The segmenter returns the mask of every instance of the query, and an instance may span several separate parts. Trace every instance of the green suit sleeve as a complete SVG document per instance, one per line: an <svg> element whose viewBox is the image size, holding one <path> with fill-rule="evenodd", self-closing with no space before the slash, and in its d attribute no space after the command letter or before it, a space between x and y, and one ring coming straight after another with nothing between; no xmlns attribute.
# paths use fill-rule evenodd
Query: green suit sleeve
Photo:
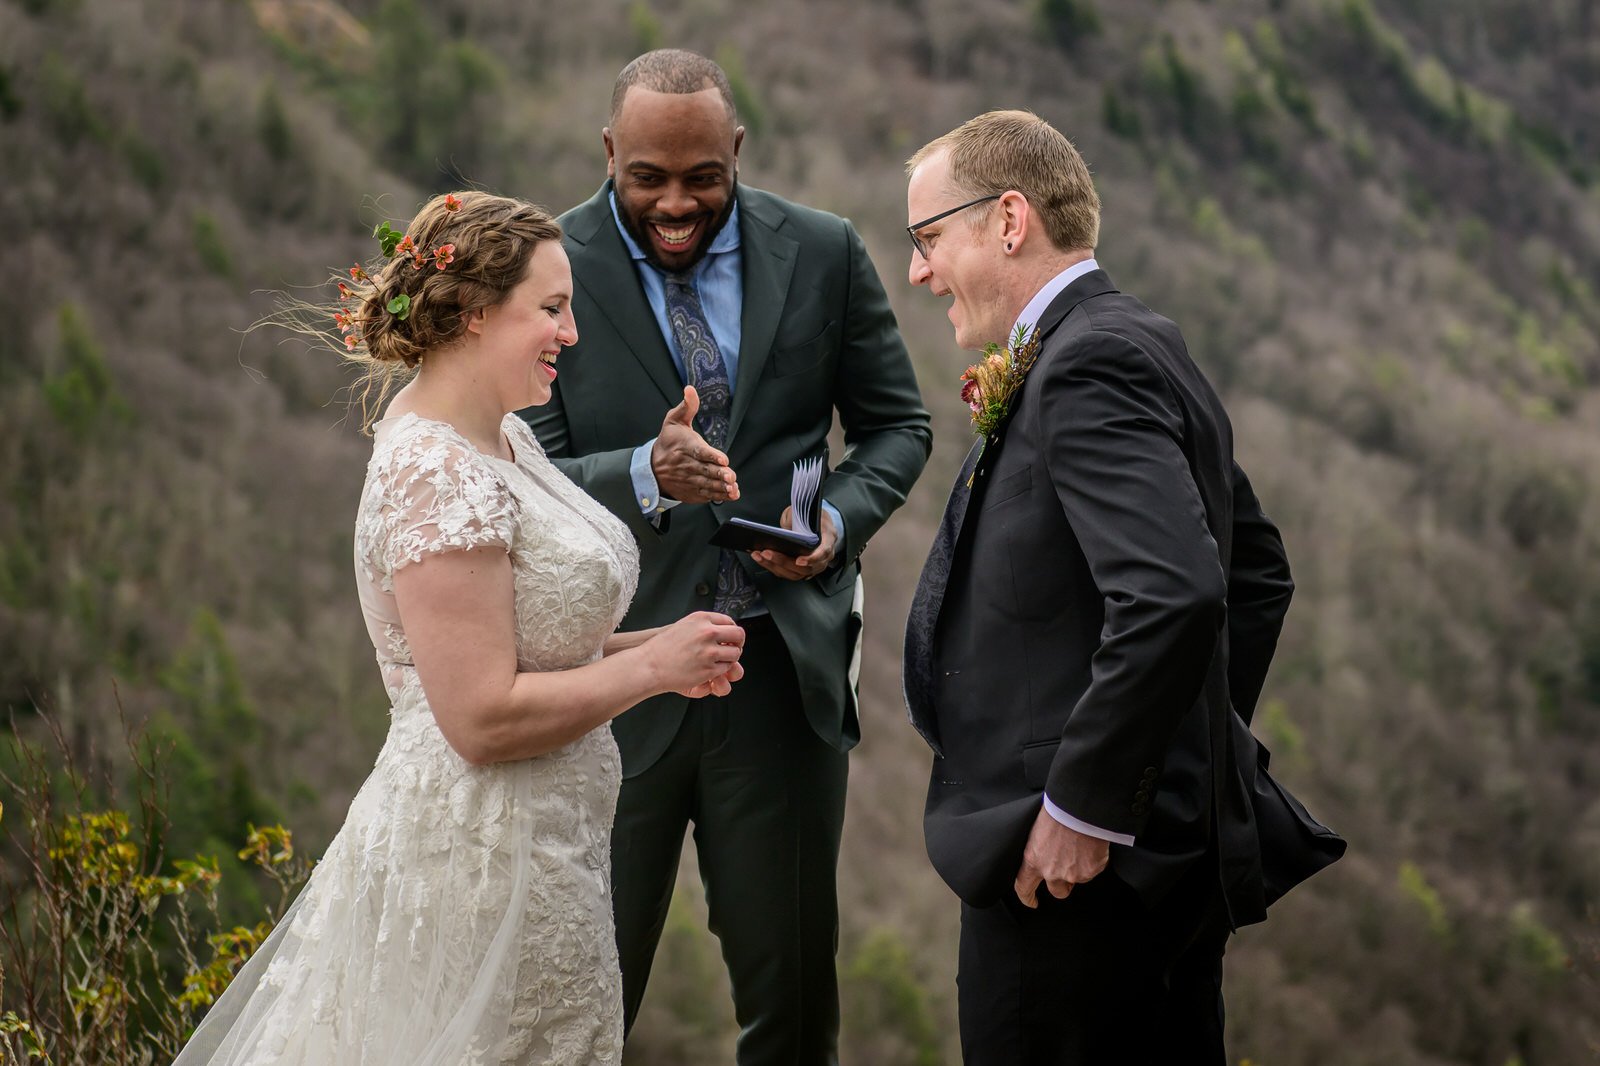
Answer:
<svg viewBox="0 0 1600 1066"><path fill-rule="evenodd" d="M845 264L849 279L834 400L844 432L845 456L828 477L823 494L844 518L845 534L836 554L846 567L903 501L925 465L931 449L930 415L922 404L915 373L884 289L856 230L846 220Z"/></svg>

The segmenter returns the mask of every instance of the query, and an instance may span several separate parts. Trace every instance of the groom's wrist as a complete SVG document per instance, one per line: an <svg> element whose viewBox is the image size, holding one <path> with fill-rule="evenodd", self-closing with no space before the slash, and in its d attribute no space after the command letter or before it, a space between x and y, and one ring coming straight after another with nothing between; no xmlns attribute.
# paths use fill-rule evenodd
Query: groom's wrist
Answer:
<svg viewBox="0 0 1600 1066"><path fill-rule="evenodd" d="M1132 846L1134 842L1134 835L1119 833L1104 829L1078 819L1055 804L1046 793L1043 797L1043 807L1053 820L1082 834L1123 846Z"/></svg>

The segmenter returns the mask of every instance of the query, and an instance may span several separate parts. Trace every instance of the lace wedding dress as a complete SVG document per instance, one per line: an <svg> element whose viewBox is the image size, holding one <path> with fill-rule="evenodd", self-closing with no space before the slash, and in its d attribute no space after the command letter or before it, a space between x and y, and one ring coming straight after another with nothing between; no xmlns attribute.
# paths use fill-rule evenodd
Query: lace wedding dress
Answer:
<svg viewBox="0 0 1600 1066"><path fill-rule="evenodd" d="M519 669L531 671L573 668L598 658L638 586L638 549L626 527L553 467L521 419L509 414L502 425L516 457L511 462L480 453L446 424L408 414L379 422L355 529L356 568L363 610L392 703L389 735L343 826L285 918L212 1009L174 1066L437 1066L616 1063L621 1057L621 991L609 888L609 834L621 775L619 754L607 726L545 756L482 767L469 765L450 748L437 727L413 666L391 589L393 572L432 553L484 546L504 547L513 563Z"/></svg>

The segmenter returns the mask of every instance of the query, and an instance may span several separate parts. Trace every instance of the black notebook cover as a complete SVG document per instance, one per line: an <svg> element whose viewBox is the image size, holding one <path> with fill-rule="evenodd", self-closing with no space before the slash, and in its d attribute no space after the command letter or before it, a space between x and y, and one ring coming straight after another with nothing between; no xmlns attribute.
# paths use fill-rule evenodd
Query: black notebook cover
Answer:
<svg viewBox="0 0 1600 1066"><path fill-rule="evenodd" d="M712 536L710 543L720 547L741 551L772 550L791 556L805 555L820 544L821 500L821 482L827 471L825 449L822 454L795 462L791 485L791 507L796 528L792 530L735 517L722 524Z"/></svg>

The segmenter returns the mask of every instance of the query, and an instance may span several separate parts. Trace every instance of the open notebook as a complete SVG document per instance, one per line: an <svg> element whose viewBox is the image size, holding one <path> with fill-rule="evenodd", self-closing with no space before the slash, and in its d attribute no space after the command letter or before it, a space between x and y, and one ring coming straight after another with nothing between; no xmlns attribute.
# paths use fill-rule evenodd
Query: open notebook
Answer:
<svg viewBox="0 0 1600 1066"><path fill-rule="evenodd" d="M794 463L791 484L791 502L794 530L735 517L722 524L711 538L711 544L730 549L747 551L772 550L791 556L805 555L820 543L821 515L821 483L827 470L825 453Z"/></svg>

